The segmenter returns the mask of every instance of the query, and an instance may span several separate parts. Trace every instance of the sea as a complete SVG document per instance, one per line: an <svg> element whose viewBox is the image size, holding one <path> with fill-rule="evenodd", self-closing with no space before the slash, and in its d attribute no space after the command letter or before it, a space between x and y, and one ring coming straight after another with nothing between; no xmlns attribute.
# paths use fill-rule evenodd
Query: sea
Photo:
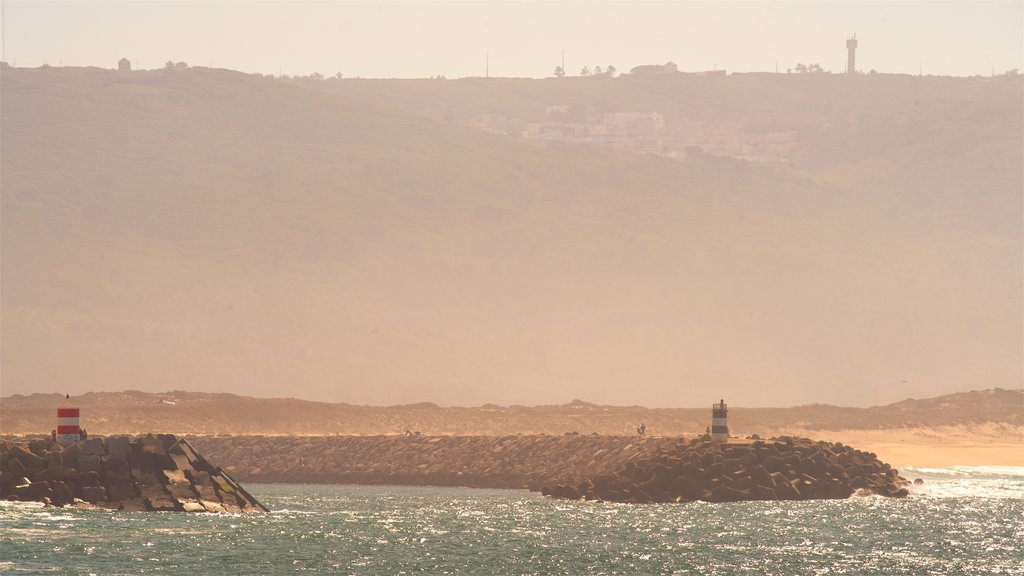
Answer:
<svg viewBox="0 0 1024 576"><path fill-rule="evenodd" d="M394 486L248 484L249 492L274 511L267 514L208 514L123 512L50 508L30 503L0 502L0 572L15 574L119 575L153 574L268 575L290 574L429 575L661 575L949 575L1024 574L1024 467L954 467L902 470L903 477L924 479L905 500L863 495L840 501L697 503L640 505L552 500L528 491Z"/></svg>

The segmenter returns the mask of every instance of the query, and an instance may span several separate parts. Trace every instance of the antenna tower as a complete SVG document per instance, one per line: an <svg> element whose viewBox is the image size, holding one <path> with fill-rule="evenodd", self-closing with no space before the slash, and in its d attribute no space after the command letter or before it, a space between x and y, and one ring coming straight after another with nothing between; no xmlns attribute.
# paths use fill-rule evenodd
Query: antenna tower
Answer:
<svg viewBox="0 0 1024 576"><path fill-rule="evenodd" d="M856 73L855 62L855 52L858 45L858 42L856 38L856 33L854 36L846 41L846 45L848 50L847 73L852 74Z"/></svg>

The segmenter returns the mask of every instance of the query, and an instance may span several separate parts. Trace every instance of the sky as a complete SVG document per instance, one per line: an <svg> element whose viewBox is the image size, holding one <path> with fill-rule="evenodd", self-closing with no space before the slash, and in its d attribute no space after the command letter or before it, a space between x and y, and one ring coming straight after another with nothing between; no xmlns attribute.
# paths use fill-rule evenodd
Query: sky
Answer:
<svg viewBox="0 0 1024 576"><path fill-rule="evenodd" d="M388 78L495 76L545 78L564 60L567 73L578 74L583 67L614 65L620 72L642 64L676 62L681 70L784 71L800 63L816 63L836 73L846 68L846 38L858 37L857 68L867 72L969 76L1024 68L1024 2L901 2L871 1L841 2L202 2L181 1L62 2L3 0L3 59L21 68L47 65L115 67L118 59L128 57L136 69L160 68L167 60L253 73Z"/></svg>

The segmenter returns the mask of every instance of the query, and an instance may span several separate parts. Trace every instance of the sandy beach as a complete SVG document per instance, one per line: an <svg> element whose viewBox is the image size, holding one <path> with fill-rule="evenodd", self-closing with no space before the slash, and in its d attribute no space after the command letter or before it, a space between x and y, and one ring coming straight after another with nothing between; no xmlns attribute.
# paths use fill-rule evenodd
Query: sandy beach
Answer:
<svg viewBox="0 0 1024 576"><path fill-rule="evenodd" d="M1024 467L1024 428L1005 424L984 424L980 425L886 429L874 430L842 430L838 431L793 429L779 432L848 444L862 450L874 452L884 461L898 468L915 468L961 466L1013 466Z"/></svg>

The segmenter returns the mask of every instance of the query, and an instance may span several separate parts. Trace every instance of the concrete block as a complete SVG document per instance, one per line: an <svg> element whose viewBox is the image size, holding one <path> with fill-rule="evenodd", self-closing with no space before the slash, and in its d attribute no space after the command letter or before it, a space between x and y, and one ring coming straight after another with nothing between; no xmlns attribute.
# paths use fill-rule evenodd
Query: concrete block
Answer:
<svg viewBox="0 0 1024 576"><path fill-rule="evenodd" d="M80 473L94 472L98 473L102 471L102 462L99 455L91 454L84 454L78 457L78 469Z"/></svg>
<svg viewBox="0 0 1024 576"><path fill-rule="evenodd" d="M89 438L79 443L82 455L92 455L101 456L106 454L104 443L102 438Z"/></svg>
<svg viewBox="0 0 1024 576"><path fill-rule="evenodd" d="M115 436L106 438L106 452L110 455L119 455L123 457L132 452L130 440L129 436Z"/></svg>
<svg viewBox="0 0 1024 576"><path fill-rule="evenodd" d="M107 500L107 494L105 488L101 486L87 486L82 488L82 499L87 502L94 503Z"/></svg>

